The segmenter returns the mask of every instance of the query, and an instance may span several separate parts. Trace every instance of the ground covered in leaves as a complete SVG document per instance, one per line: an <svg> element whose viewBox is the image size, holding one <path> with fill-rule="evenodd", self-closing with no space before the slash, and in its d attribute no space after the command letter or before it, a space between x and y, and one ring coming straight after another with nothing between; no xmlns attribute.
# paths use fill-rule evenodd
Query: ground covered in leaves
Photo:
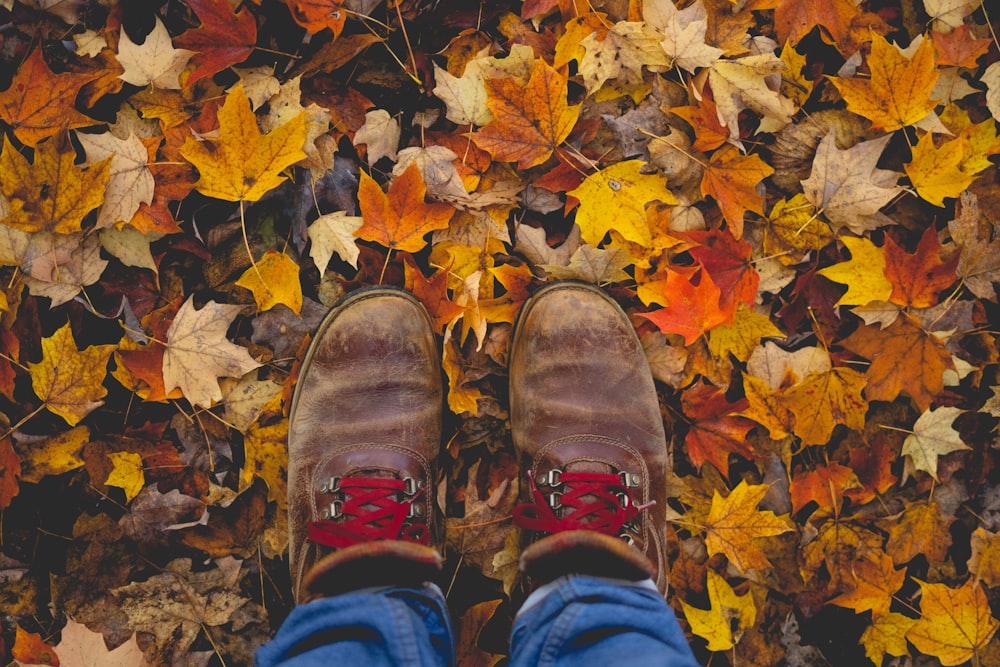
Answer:
<svg viewBox="0 0 1000 667"><path fill-rule="evenodd" d="M670 599L700 659L715 665L1000 665L1000 484L997 477L998 353L1000 52L987 4L974 0L682 0L537 0L500 2L336 0L0 0L0 550L1 653L19 664L245 665L291 609L286 560L286 410L309 333L332 303L349 290L378 283L404 286L425 302L438 330L449 394L438 499L447 521L445 588L454 611L462 666L502 662L512 615L525 594L516 576L516 532L510 522L520 472L507 435L505 365L510 327L525 297L548 279L572 278L604 285L632 316L656 377L670 445Z"/></svg>

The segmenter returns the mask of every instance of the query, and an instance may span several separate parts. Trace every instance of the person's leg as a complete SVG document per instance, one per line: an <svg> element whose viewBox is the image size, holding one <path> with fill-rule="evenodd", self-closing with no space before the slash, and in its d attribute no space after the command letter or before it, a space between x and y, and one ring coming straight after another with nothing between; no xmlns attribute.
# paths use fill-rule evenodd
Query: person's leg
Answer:
<svg viewBox="0 0 1000 667"><path fill-rule="evenodd" d="M524 529L530 543L521 555L521 569L535 589L518 615L512 638L512 665L595 664L614 658L626 658L630 664L697 665L674 614L663 598L667 587L665 543L668 452L655 386L635 330L616 302L594 286L575 283L555 283L540 290L527 301L515 326L509 361L511 430L515 448L519 451L530 496L514 510L515 523Z"/></svg>
<svg viewBox="0 0 1000 667"><path fill-rule="evenodd" d="M436 584L410 588L368 589L316 600L297 606L283 624L272 641L261 648L256 655L256 667L316 667L332 665L363 665L370 667L397 665L425 665L431 667L451 666L454 641L444 598Z"/></svg>
<svg viewBox="0 0 1000 667"><path fill-rule="evenodd" d="M354 292L339 303L321 323L302 364L289 415L289 564L296 606L271 643L259 649L259 664L308 665L336 658L339 664L452 664L454 648L447 613L439 589L427 585L440 572L442 533L433 500L440 443L442 392L439 356L429 316L417 300L399 289L377 288Z"/></svg>

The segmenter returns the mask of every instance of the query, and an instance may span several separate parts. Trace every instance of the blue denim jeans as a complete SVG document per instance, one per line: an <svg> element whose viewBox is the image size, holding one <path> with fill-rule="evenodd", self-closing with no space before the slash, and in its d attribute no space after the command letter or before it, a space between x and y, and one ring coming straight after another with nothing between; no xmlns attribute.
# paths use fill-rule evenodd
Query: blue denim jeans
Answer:
<svg viewBox="0 0 1000 667"><path fill-rule="evenodd" d="M533 591L518 613L512 629L510 667L536 667L544 665L607 665L625 661L629 666L696 667L697 663L673 612L651 581L635 583L571 574ZM450 666L454 664L454 640L444 597L438 587L430 584L420 588L388 588L359 591L310 602L294 608L272 641L259 649L256 655L257 667L315 667L331 665L402 666Z"/></svg>

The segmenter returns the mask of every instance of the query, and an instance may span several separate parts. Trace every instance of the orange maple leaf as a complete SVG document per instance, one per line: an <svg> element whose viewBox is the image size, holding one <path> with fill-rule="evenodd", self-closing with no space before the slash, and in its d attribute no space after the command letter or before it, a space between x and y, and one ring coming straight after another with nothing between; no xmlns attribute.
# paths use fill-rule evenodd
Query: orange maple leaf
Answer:
<svg viewBox="0 0 1000 667"><path fill-rule="evenodd" d="M819 27L822 40L833 45L845 56L853 54L872 29L882 34L889 28L877 15L862 11L850 0L827 0L823 2L816 2L812 0L783 0L775 9L774 21L778 42L783 44L787 42L794 46L814 28Z"/></svg>
<svg viewBox="0 0 1000 667"><path fill-rule="evenodd" d="M730 316L720 310L720 302L721 292L710 276L700 265L696 267L672 267L667 270L664 293L666 305L658 311L639 314L657 325L662 332L679 334L684 337L686 345L691 345L703 334L714 327L729 320Z"/></svg>
<svg viewBox="0 0 1000 667"><path fill-rule="evenodd" d="M752 245L745 240L734 238L733 234L723 230L691 231L680 236L695 243L688 251L694 260L701 264L721 293L720 300L720 309L726 316L727 320L733 316L740 304L753 305L760 279L759 275L751 263Z"/></svg>
<svg viewBox="0 0 1000 667"><path fill-rule="evenodd" d="M931 34L938 65L971 68L977 67L977 59L982 55L987 53L992 42L990 38L977 38L972 35L971 28L968 24L964 24L948 33L932 31Z"/></svg>
<svg viewBox="0 0 1000 667"><path fill-rule="evenodd" d="M929 114L938 103L930 98L939 75L935 67L933 46L929 39L922 41L911 58L907 59L898 48L879 35L873 35L871 51L867 59L870 78L830 78L847 103L847 109L872 121L874 128L890 132L917 123Z"/></svg>
<svg viewBox="0 0 1000 667"><path fill-rule="evenodd" d="M347 12L342 8L343 0L285 0L294 20L311 34L315 34L329 27L335 38L340 35L346 22Z"/></svg>
<svg viewBox="0 0 1000 667"><path fill-rule="evenodd" d="M865 389L865 395L869 401L879 400L892 401L902 393L908 394L922 411L927 410L934 399L944 388L944 371L955 368L952 357L939 338L923 329L918 321L906 313L902 313L887 329L863 325L842 341L843 347L872 361L866 373L868 384Z"/></svg>
<svg viewBox="0 0 1000 667"><path fill-rule="evenodd" d="M853 609L857 614L871 610L874 617L888 612L894 595L902 586L906 577L905 569L896 570L892 560L884 554L879 554L871 559L859 559L852 564L853 589L838 596L829 603Z"/></svg>
<svg viewBox="0 0 1000 667"><path fill-rule="evenodd" d="M543 59L538 58L526 86L513 77L486 79L489 108L496 118L471 136L477 145L491 154L495 160L517 162L520 169L525 169L544 163L559 144L566 139L575 125L580 111L580 105L571 106L567 104L567 75L550 67Z"/></svg>
<svg viewBox="0 0 1000 667"><path fill-rule="evenodd" d="M764 196L757 191L757 185L765 178L774 173L773 168L764 162L756 155L742 155L734 145L726 145L715 152L705 168L701 183L701 194L712 196L718 203L733 235L738 239L742 237L744 214L749 210L763 216Z"/></svg>
<svg viewBox="0 0 1000 667"><path fill-rule="evenodd" d="M812 501L816 502L820 511L826 514L839 511L846 490L861 486L854 472L849 468L834 462L822 465L810 470L798 470L791 477L790 491L793 510L796 514Z"/></svg>
<svg viewBox="0 0 1000 667"><path fill-rule="evenodd" d="M405 288L413 293L426 308L431 318L437 333L442 334L449 323L454 321L466 311L467 307L457 305L448 297L447 288L449 271L442 268L429 278L425 277L408 254L404 259Z"/></svg>
<svg viewBox="0 0 1000 667"><path fill-rule="evenodd" d="M257 36L257 25L253 15L248 9L236 14L227 3L220 3L213 0L189 0L187 4L196 14L201 22L199 27L185 32L172 41L178 47L196 52L190 62L195 68L185 82L185 86L191 86L201 78L212 75L246 59L254 48Z"/></svg>
<svg viewBox="0 0 1000 667"><path fill-rule="evenodd" d="M720 122L715 102L707 97L702 96L697 106L687 106L670 108L670 112L679 116L689 123L695 132L695 139L691 146L692 151L702 152L712 150L719 147L729 139L730 131Z"/></svg>
<svg viewBox="0 0 1000 667"><path fill-rule="evenodd" d="M924 232L913 254L908 253L894 241L891 235L886 235L884 252L886 264L885 275L894 288L889 299L892 303L919 308L924 308L936 305L939 301L938 294L957 280L956 269L960 257L956 252L948 259L942 259L942 250L935 227L931 225Z"/></svg>
<svg viewBox="0 0 1000 667"><path fill-rule="evenodd" d="M728 479L729 473L729 454L736 454L748 459L753 458L753 452L746 435L755 425L750 420L735 414L747 407L746 398L733 403L727 400L723 389L704 383L698 383L682 393L682 408L685 416L691 421L685 441L687 453L693 465L699 470L706 461L712 464Z"/></svg>
<svg viewBox="0 0 1000 667"><path fill-rule="evenodd" d="M419 168L413 161L404 172L392 181L386 195L370 176L361 171L358 197L364 223L355 233L358 238L378 243L387 248L411 252L419 251L426 245L425 234L436 229L446 228L455 210L451 206L440 203L425 203L426 187Z"/></svg>
<svg viewBox="0 0 1000 667"><path fill-rule="evenodd" d="M63 130L94 125L99 122L75 110L74 104L81 87L99 78L100 73L70 73L54 74L46 63L40 47L34 50L17 70L9 88L0 94L0 119L11 125L18 140L31 147L37 146L41 140L55 135Z"/></svg>

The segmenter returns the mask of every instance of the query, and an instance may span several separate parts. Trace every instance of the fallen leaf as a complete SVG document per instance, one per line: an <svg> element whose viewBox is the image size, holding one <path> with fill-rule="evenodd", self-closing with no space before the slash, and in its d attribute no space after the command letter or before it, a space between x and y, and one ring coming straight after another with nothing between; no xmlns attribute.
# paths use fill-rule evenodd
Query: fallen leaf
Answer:
<svg viewBox="0 0 1000 667"><path fill-rule="evenodd" d="M174 40L179 47L194 52L191 61L194 69L186 80L185 86L191 86L202 78L213 75L246 59L255 47L257 36L257 27L255 17L248 9L235 13L227 3L213 0L190 0L186 3L202 23L199 27L185 32Z"/></svg>
<svg viewBox="0 0 1000 667"><path fill-rule="evenodd" d="M58 656L53 647L45 643L40 634L28 632L22 629L20 625L16 625L14 643L11 653L12 657L20 663L31 665L49 665L53 667L60 667L61 663Z"/></svg>
<svg viewBox="0 0 1000 667"><path fill-rule="evenodd" d="M126 502L131 502L144 486L145 482L142 457L138 454L126 451L108 453L108 457L114 466L104 483L109 486L121 487L125 492Z"/></svg>
<svg viewBox="0 0 1000 667"><path fill-rule="evenodd" d="M117 60L125 71L119 77L127 83L142 87L151 84L156 88L175 89L181 88L179 77L187 65L194 52L184 49L175 49L166 28L161 20L157 17L152 29L141 44L135 44L125 30L121 31L118 47Z"/></svg>
<svg viewBox="0 0 1000 667"><path fill-rule="evenodd" d="M849 429L860 430L864 428L868 403L861 395L867 383L864 374L853 369L840 367L821 373L812 373L800 382L782 391L785 404L795 417L793 432L802 439L802 445L820 445L828 443L837 424L846 425Z"/></svg>
<svg viewBox="0 0 1000 667"><path fill-rule="evenodd" d="M932 31L931 36L938 66L956 66L966 68L975 68L979 57L987 53L992 42L989 38L976 38L972 33L969 25L962 23L955 29L948 32Z"/></svg>
<svg viewBox="0 0 1000 667"><path fill-rule="evenodd" d="M932 224L925 230L913 254L908 253L887 234L885 244L885 275L894 288L888 300L899 305L917 308L926 308L939 304L939 294L954 283L957 277L955 271L959 259L957 255L947 258L938 240L936 229Z"/></svg>
<svg viewBox="0 0 1000 667"><path fill-rule="evenodd" d="M705 169L701 182L701 194L713 197L718 203L733 235L738 239L742 238L745 212L751 211L763 216L764 196L756 189L763 179L774 173L774 170L756 155L742 155L735 146L726 145L713 153Z"/></svg>
<svg viewBox="0 0 1000 667"><path fill-rule="evenodd" d="M708 347L714 357L722 358L731 353L739 361L747 361L755 349L760 345L763 338L770 337L783 337L784 335L772 322L767 316L757 313L744 303L739 303L732 324L722 324L712 329L709 335Z"/></svg>
<svg viewBox="0 0 1000 667"><path fill-rule="evenodd" d="M107 394L107 389L102 385L107 373L107 363L116 345L93 345L79 351L70 326L68 322L55 331L52 336L42 339L42 362L28 364L35 393L49 411L62 417L70 426L74 426L88 414L103 404L102 398Z"/></svg>
<svg viewBox="0 0 1000 667"><path fill-rule="evenodd" d="M287 481L288 458L287 447L288 419L283 419L273 424L263 426L258 422L254 422L244 435L244 450L246 462L243 467L241 478L241 488L246 489L252 482L254 477L258 477L268 484L268 501L276 502L280 510L285 510L287 506Z"/></svg>
<svg viewBox="0 0 1000 667"><path fill-rule="evenodd" d="M871 51L866 60L870 74L869 78L848 78L834 77L830 79L846 101L849 110L871 120L874 128L890 132L919 122L932 112L937 102L930 97L939 74L935 71L933 43L929 40L923 40L909 59L879 34L872 34Z"/></svg>
<svg viewBox="0 0 1000 667"><path fill-rule="evenodd" d="M581 106L569 106L566 101L567 89L567 76L550 67L541 59L537 59L526 86L512 77L486 80L489 108L494 114L494 120L472 135L473 141L496 160L518 163L518 168L524 169L544 163L556 148L566 139L576 123Z"/></svg>
<svg viewBox="0 0 1000 667"><path fill-rule="evenodd" d="M377 109L366 112L365 123L356 132L353 139L354 147L363 144L367 147L367 161L371 166L383 157L387 157L391 160L396 161L401 130L398 121L386 111L381 109Z"/></svg>
<svg viewBox="0 0 1000 667"><path fill-rule="evenodd" d="M946 666L960 665L973 658L979 650L985 647L1000 627L1000 621L994 618L985 593L979 583L971 579L959 588L951 588L944 584L927 583L916 579L921 591L920 608L921 616L906 634L906 638L921 652L938 658Z"/></svg>
<svg viewBox="0 0 1000 667"><path fill-rule="evenodd" d="M707 640L707 650L712 651L727 651L734 648L746 630L753 627L757 618L757 610L753 597L749 592L739 597L725 579L709 568L706 588L710 605L709 610L703 610L690 606L681 599L681 604L692 633Z"/></svg>
<svg viewBox="0 0 1000 667"><path fill-rule="evenodd" d="M782 128L790 122L795 110L794 103L766 85L766 77L782 73L786 68L785 63L772 53L749 55L738 59L717 61L708 71L708 81L711 86L717 109L718 117L723 126L727 127L731 138L738 141L740 137L739 114L746 108L761 116L759 131L772 132Z"/></svg>
<svg viewBox="0 0 1000 667"><path fill-rule="evenodd" d="M4 437L0 442L0 511L7 508L19 492L18 479L21 475L21 465L20 460L12 445L10 437Z"/></svg>
<svg viewBox="0 0 1000 667"><path fill-rule="evenodd" d="M21 437L14 443L21 462L21 482L36 484L49 475L59 475L82 467L84 462L79 455L85 443L90 440L90 430L84 426L79 426L49 438L36 438Z"/></svg>
<svg viewBox="0 0 1000 667"><path fill-rule="evenodd" d="M478 644L480 635L484 627L493 616L503 600L497 599L472 605L458 620L457 637L455 649L456 666L465 667L494 667L504 656L489 653L480 648Z"/></svg>
<svg viewBox="0 0 1000 667"><path fill-rule="evenodd" d="M955 219L948 223L948 228L959 249L959 255L956 272L971 292L981 299L996 301L994 283L1000 283L1000 238L993 237L993 227L981 214L976 196L970 192L964 192L960 196Z"/></svg>
<svg viewBox="0 0 1000 667"><path fill-rule="evenodd" d="M904 169L921 198L937 206L943 207L945 198L957 197L970 186L976 176L962 170L962 163L970 149L968 142L961 138L944 142L941 146L936 146L931 133L927 133L920 137L911 150L912 156L911 162L904 165Z"/></svg>
<svg viewBox="0 0 1000 667"><path fill-rule="evenodd" d="M926 502L914 502L904 509L902 513L887 520L889 536L884 550L896 565L905 566L918 556L923 556L932 561L941 561L945 559L952 542L949 529L955 518L944 514L940 505L932 501Z"/></svg>
<svg viewBox="0 0 1000 667"><path fill-rule="evenodd" d="M252 292L259 311L266 311L279 304L285 305L297 315L300 314L303 300L302 287L299 275L299 267L292 258L282 252L271 250L264 253L262 258L245 271L235 282L236 286L244 287Z"/></svg>
<svg viewBox="0 0 1000 667"><path fill-rule="evenodd" d="M152 204L154 189L154 178L147 165L149 158L148 150L133 133L123 141L109 132L97 135L78 133L77 137L87 154L87 164L100 166L109 157L108 180L103 203L98 213L97 228L106 228L117 224L130 222L142 203Z"/></svg>
<svg viewBox="0 0 1000 667"><path fill-rule="evenodd" d="M661 36L644 22L632 21L618 21L600 36L595 32L581 39L579 44L585 51L579 62L578 71L588 92L600 95L603 89L626 93L633 89L643 89L643 67L652 72L666 71L671 65L671 59L665 55L660 42Z"/></svg>
<svg viewBox="0 0 1000 667"><path fill-rule="evenodd" d="M769 511L761 511L756 508L770 486L766 484L751 485L742 480L725 498L715 490L704 526L706 533L705 544L709 555L720 553L726 556L732 565L744 574L752 570L766 570L772 567L760 546L756 543L757 539L781 534L793 530L788 521Z"/></svg>
<svg viewBox="0 0 1000 667"><path fill-rule="evenodd" d="M340 35L344 27L348 13L343 7L343 0L286 0L294 20L311 34L315 34L325 29L330 29L335 38Z"/></svg>
<svg viewBox="0 0 1000 667"><path fill-rule="evenodd" d="M909 650L906 635L917 620L896 612L890 612L875 616L862 634L861 641L865 648L865 654L876 665L883 664L885 654L899 657L909 655Z"/></svg>
<svg viewBox="0 0 1000 667"><path fill-rule="evenodd" d="M280 172L307 156L302 149L305 139L305 127L304 112L265 135L261 134L249 100L240 84L236 84L228 92L224 103L218 113L220 128L218 139L209 145L192 137L188 138L180 150L182 156L199 169L200 177L194 187L207 196L230 201L256 201L286 180Z"/></svg>
<svg viewBox="0 0 1000 667"><path fill-rule="evenodd" d="M359 216L348 216L345 211L339 211L322 215L310 224L308 231L309 238L311 242L310 255L321 273L325 272L334 253L354 268L358 268L358 257L360 252L356 244L356 233L363 223L363 218Z"/></svg>
<svg viewBox="0 0 1000 667"><path fill-rule="evenodd" d="M846 492L860 487L858 480L852 469L834 462L813 468L796 472L792 477L790 490L793 512L797 513L814 501L822 515L838 514L843 503L843 498Z"/></svg>
<svg viewBox="0 0 1000 667"><path fill-rule="evenodd" d="M363 223L356 233L359 238L376 242L389 249L413 252L421 250L426 244L425 235L432 230L446 228L455 211L451 206L439 203L425 203L426 189L418 166L414 163L390 183L388 193L384 193L375 181L365 173L361 172L358 196L362 213Z"/></svg>
<svg viewBox="0 0 1000 667"><path fill-rule="evenodd" d="M660 45L668 57L679 67L693 73L699 68L710 67L723 55L723 50L706 44L706 34L708 27L707 13L702 1L698 0L679 11L671 0L661 0L657 2L650 1L643 4L643 17L646 23L663 36Z"/></svg>
<svg viewBox="0 0 1000 667"><path fill-rule="evenodd" d="M145 657L136 640L135 633L125 642L109 652L102 633L90 631L84 624L69 619L61 631L61 640L54 648L59 656L59 664L63 667L99 667L110 665L117 667L142 667L147 665Z"/></svg>
<svg viewBox="0 0 1000 667"><path fill-rule="evenodd" d="M893 293L893 284L886 276L886 258L884 249L876 246L866 237L842 236L840 240L850 253L851 259L820 269L817 273L832 281L846 285L847 290L834 305L866 305L872 302L889 300Z"/></svg>
<svg viewBox="0 0 1000 667"><path fill-rule="evenodd" d="M56 135L64 130L95 125L97 121L77 111L74 105L81 87L98 78L98 74L83 75L70 72L54 74L45 61L42 48L38 45L15 71L11 84L0 96L0 119L11 126L15 137L29 147L36 147L42 140ZM4 155L9 152L5 144Z"/></svg>
<svg viewBox="0 0 1000 667"><path fill-rule="evenodd" d="M855 563L852 572L854 579L853 589L830 600L831 604L849 608L860 614L871 610L873 618L877 618L889 612L894 596L902 586L906 578L906 569L896 570L892 559L883 554L875 560L860 559Z"/></svg>
<svg viewBox="0 0 1000 667"><path fill-rule="evenodd" d="M834 133L827 133L818 146L809 178L801 182L804 195L831 224L835 232L845 226L857 234L861 234L883 224L875 214L902 190L897 184L898 173L881 169L876 166L892 135L887 135L879 139L859 143L846 150L837 149Z"/></svg>
<svg viewBox="0 0 1000 667"><path fill-rule="evenodd" d="M664 333L675 333L684 337L685 345L691 345L701 336L713 328L730 320L730 316L720 310L719 303L721 292L707 272L699 266L691 270L678 267L678 270L668 269L664 295L666 302L665 306L657 311L639 314L654 323Z"/></svg>
<svg viewBox="0 0 1000 667"><path fill-rule="evenodd" d="M972 449L963 442L958 433L953 427L953 422L964 411L954 407L939 407L924 412L917 420L910 435L904 440L902 454L910 457L915 469L927 472L937 480L937 458L954 451Z"/></svg>
<svg viewBox="0 0 1000 667"><path fill-rule="evenodd" d="M654 174L645 174L640 171L646 165L641 160L631 160L618 163L590 175L575 189L566 193L580 200L575 222L579 226L583 242L598 247L609 230L616 230L627 240L647 245L651 240L651 235L646 219L645 206L654 201L678 203L664 186L662 179Z"/></svg>
<svg viewBox="0 0 1000 667"><path fill-rule="evenodd" d="M746 459L753 459L753 449L746 436L754 426L749 420L737 414L747 406L745 399L730 403L726 398L725 391L706 383L699 383L684 391L681 398L682 411L689 420L689 428L685 441L688 456L695 468L699 470L706 461L710 463L729 479L729 454L736 454Z"/></svg>
<svg viewBox="0 0 1000 667"><path fill-rule="evenodd" d="M225 335L232 320L242 310L242 306L221 304L209 300L201 310L195 310L193 297L189 297L181 307L166 333L166 348L163 354L163 380L166 393L178 386L191 404L209 407L223 397L218 382L219 377L240 377L261 364L252 358L246 349L230 342Z"/></svg>
<svg viewBox="0 0 1000 667"><path fill-rule="evenodd" d="M4 224L28 232L49 231L64 234L79 232L84 218L90 211L102 205L105 199L105 189L110 177L110 160L104 160L83 168L75 166L76 155L73 150L60 151L58 142L47 141L34 150L34 161L30 164L5 136L0 162L0 193L9 200L10 214L4 217Z"/></svg>

